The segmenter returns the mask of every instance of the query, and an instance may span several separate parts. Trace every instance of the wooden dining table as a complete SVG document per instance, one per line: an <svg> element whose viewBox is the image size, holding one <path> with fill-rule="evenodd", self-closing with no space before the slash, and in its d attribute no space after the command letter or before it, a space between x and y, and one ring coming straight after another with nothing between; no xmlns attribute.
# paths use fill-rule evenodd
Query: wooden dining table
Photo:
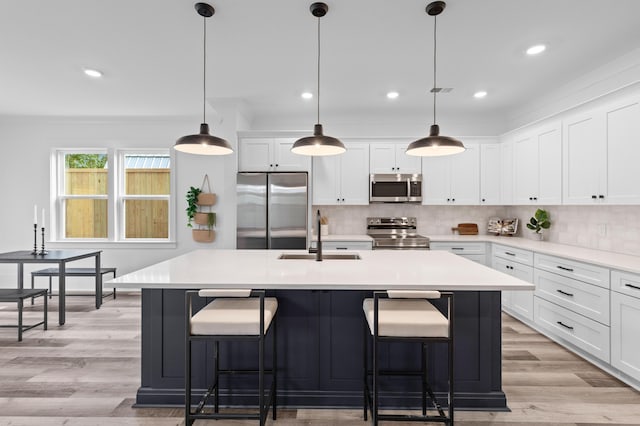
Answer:
<svg viewBox="0 0 640 426"><path fill-rule="evenodd" d="M100 272L101 260L101 250L50 250L45 254L33 254L26 250L22 251L17 251L0 253L0 263L13 263L17 264L17 288L24 289L24 264L58 264L59 292L59 324L64 325L66 313L65 304L66 299L65 272L67 263L83 259L95 257L95 270L96 290L95 299L96 309L99 309L102 302L102 276Z"/></svg>

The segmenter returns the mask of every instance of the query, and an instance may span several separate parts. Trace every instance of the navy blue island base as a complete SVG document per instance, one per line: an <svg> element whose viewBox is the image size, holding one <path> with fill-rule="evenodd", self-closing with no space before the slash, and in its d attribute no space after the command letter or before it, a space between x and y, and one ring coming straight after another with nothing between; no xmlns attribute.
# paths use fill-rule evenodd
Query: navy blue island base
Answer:
<svg viewBox="0 0 640 426"><path fill-rule="evenodd" d="M358 290L271 290L267 293L278 298L278 405L290 407L362 407L363 390L362 377L362 345L364 339L362 301L373 292ZM457 410L508 411L506 398L502 390L501 363L501 291L456 291L455 296L455 406ZM184 398L184 289L142 289L142 369L141 386L137 393L136 406L182 406ZM420 408L420 382L410 383L405 379L395 382L389 378L381 391L381 407L386 408ZM193 348L193 378L194 394L202 393L212 378L213 348L205 344ZM393 359L393 368L415 368L420 359L420 345L395 345L381 348L382 369ZM447 385L446 348L431 345L428 356L430 381L437 395L444 394ZM221 348L221 367L255 368L257 364L256 352L237 342ZM227 402L225 395L233 394L233 404L254 404L256 384L249 378L234 377L232 383L222 383L221 404Z"/></svg>

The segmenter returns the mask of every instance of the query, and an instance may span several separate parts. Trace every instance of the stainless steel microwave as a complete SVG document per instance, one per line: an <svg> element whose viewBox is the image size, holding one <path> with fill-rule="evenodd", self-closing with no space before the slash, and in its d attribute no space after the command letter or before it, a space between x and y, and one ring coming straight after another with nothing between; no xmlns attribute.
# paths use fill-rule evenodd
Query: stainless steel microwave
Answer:
<svg viewBox="0 0 640 426"><path fill-rule="evenodd" d="M422 174L370 174L370 184L369 201L372 203L422 203Z"/></svg>

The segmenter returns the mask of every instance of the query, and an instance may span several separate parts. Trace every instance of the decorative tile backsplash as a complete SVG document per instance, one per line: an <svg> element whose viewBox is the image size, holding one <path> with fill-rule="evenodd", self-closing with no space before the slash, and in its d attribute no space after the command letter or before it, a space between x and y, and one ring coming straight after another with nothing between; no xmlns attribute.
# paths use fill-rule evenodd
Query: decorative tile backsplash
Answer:
<svg viewBox="0 0 640 426"><path fill-rule="evenodd" d="M451 228L460 223L477 223L481 234L485 234L489 217L511 218L516 216L519 220L519 230L517 236L530 239L536 238L533 232L524 227L537 208L536 206L427 206L407 204L373 204L361 206L314 206L314 212L318 207L324 216L329 217L329 234L366 234L366 216L416 216L418 221L418 233L425 235L445 235L452 234ZM633 255L640 256L640 206L556 206L544 207L549 213L552 224L550 229L544 231L546 241Z"/></svg>
<svg viewBox="0 0 640 426"><path fill-rule="evenodd" d="M550 215L551 227L544 231L546 241L633 255L640 256L640 206L626 206L586 205L584 206L556 206L544 207ZM520 218L522 227L536 211L536 206L514 206L506 208L508 214ZM520 230L520 235L526 238L535 238L532 231L526 229Z"/></svg>

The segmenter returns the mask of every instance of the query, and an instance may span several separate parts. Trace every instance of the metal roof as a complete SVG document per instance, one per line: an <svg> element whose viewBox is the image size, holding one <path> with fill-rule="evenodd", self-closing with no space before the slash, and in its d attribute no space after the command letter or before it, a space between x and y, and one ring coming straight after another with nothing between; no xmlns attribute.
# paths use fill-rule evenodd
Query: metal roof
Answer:
<svg viewBox="0 0 640 426"><path fill-rule="evenodd" d="M136 169L149 169L170 168L170 159L169 155L125 155L125 168L127 169L131 168Z"/></svg>

